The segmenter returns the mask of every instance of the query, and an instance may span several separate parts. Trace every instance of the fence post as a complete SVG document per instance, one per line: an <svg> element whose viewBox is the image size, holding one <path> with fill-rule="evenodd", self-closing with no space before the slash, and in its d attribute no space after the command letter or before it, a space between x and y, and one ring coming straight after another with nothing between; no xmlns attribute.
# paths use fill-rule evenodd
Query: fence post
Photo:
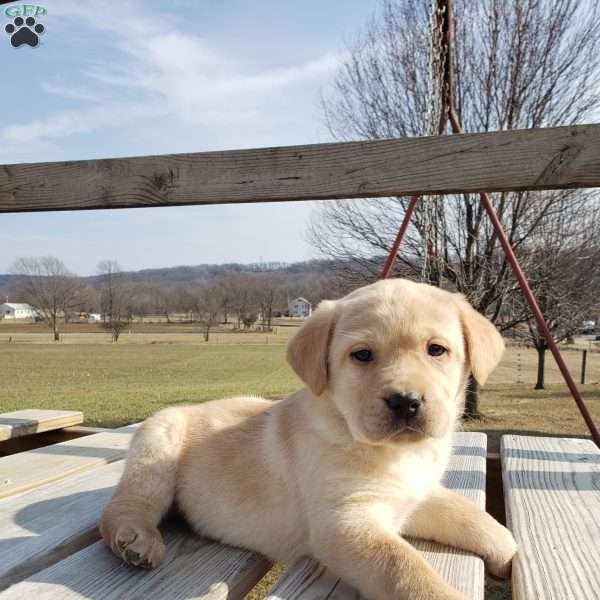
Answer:
<svg viewBox="0 0 600 600"><path fill-rule="evenodd" d="M581 384L585 384L586 371L587 359L587 351L585 348L582 353L581 374L581 381L580 379Z"/></svg>

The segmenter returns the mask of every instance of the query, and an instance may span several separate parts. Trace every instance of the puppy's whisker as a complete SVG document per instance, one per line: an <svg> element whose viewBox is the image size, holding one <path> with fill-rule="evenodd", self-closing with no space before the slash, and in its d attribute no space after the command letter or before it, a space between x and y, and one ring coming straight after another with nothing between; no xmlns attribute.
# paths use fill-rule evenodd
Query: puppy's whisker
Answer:
<svg viewBox="0 0 600 600"><path fill-rule="evenodd" d="M414 431L412 432L420 433L424 433L424 431L421 427L417 427L406 424L405 430Z"/></svg>

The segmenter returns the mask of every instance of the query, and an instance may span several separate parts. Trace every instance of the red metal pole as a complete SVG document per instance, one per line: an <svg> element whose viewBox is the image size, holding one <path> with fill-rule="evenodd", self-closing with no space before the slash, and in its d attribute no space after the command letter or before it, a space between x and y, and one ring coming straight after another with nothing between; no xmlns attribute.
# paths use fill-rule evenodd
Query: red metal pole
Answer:
<svg viewBox="0 0 600 600"><path fill-rule="evenodd" d="M546 323L541 310L517 259L512 247L490 199L489 194L481 192L480 197L509 263L530 308L540 331L544 337L567 386L571 393L596 445L600 448L600 432L596 426L568 368L562 356ZM454 110L450 110L450 118L454 132L459 134L463 131L457 115Z"/></svg>
<svg viewBox="0 0 600 600"><path fill-rule="evenodd" d="M517 259L512 247L490 199L489 194L480 193L481 201L488 215L514 274L532 312L538 327L543 335L550 350L585 422L596 445L600 448L600 434L575 383L547 325L541 310ZM447 87L445 101L453 132L459 134L463 133L461 125L453 103L452 86L452 67L453 23L450 0L440 1L440 6L445 5L445 17L446 21L444 31L447 48L447 61L445 75ZM417 195L412 197L398 233L381 274L382 279L388 277L419 198ZM440 122L440 135L445 128L445 113L443 113Z"/></svg>
<svg viewBox="0 0 600 600"><path fill-rule="evenodd" d="M481 193L481 199L482 203L490 219L512 269L536 321L538 327L543 335L550 350L588 428L596 445L600 448L600 434L575 383L547 325L540 308L515 255L507 236L487 193Z"/></svg>
<svg viewBox="0 0 600 600"><path fill-rule="evenodd" d="M384 279L388 278L398 253L399 248L404 237L420 196L416 195L411 197L410 201L400 228L387 258L379 279Z"/></svg>

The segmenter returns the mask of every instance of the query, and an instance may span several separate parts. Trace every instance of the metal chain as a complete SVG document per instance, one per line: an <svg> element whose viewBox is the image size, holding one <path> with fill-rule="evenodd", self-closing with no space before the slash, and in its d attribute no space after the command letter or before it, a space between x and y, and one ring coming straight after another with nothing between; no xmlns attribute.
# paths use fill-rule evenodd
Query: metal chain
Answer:
<svg viewBox="0 0 600 600"><path fill-rule="evenodd" d="M436 0L432 0L430 26L428 56L429 70L426 90L427 96L426 135L437 135L444 102L444 74L447 50L443 40L443 31L444 7L441 11Z"/></svg>
<svg viewBox="0 0 600 600"><path fill-rule="evenodd" d="M428 58L428 80L426 86L427 99L426 130L427 135L437 135L441 133L439 129L443 111L446 110L444 89L445 81L445 65L447 58L447 48L444 43L442 23L443 25L445 7L440 8L438 0L431 0L431 10ZM439 196L429 196L421 199L420 210L422 217L422 228L423 256L421 274L422 280L431 283L439 282L439 274L443 272L443 258L440 248L445 232L445 217Z"/></svg>

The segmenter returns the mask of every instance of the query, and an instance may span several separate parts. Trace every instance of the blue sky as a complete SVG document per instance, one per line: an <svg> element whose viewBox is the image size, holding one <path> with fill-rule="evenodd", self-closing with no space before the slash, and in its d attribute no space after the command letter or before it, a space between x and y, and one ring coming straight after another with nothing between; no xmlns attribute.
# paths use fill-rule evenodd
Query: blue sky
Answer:
<svg viewBox="0 0 600 600"><path fill-rule="evenodd" d="M134 0L111 3L81 0L48 0L42 3L49 13L40 19L46 29L39 46L12 48L3 27L10 21L3 10L20 2L2 6L0 52L4 88L0 100L0 164L186 152L322 142L331 140L322 120L319 100L344 56L345 43L353 39L377 9L378 0L304 0L300 2L265 0ZM116 259L127 269L203 263L307 260L316 254L304 239L312 203L280 203L274 204L163 208L108 211L0 215L0 273L8 271L13 260L19 256L56 255L78 274L92 274L99 259Z"/></svg>

